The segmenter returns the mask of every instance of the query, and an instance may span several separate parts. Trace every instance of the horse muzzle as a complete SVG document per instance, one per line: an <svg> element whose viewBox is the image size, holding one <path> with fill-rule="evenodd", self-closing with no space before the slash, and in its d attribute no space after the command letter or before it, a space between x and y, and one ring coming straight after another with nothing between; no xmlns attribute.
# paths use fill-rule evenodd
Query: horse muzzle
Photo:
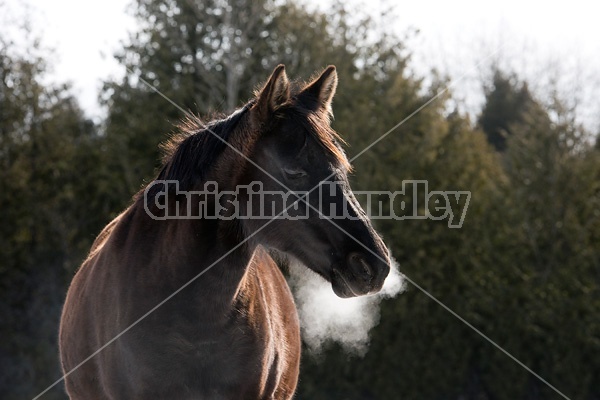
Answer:
<svg viewBox="0 0 600 400"><path fill-rule="evenodd" d="M350 252L346 257L344 266L333 266L331 273L331 282L333 291L338 297L345 298L355 297L375 293L381 289L386 278L390 270L390 262L384 262L378 257L373 255L356 252ZM386 255L385 259L389 258Z"/></svg>

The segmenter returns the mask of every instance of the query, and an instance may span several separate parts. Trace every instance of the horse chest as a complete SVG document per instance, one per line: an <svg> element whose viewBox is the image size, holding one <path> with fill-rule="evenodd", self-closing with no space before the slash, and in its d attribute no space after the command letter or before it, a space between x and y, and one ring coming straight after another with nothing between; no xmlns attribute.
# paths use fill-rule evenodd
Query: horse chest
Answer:
<svg viewBox="0 0 600 400"><path fill-rule="evenodd" d="M279 358L273 355L273 346L265 345L265 334L242 322L236 321L220 328L216 335L192 333L198 330L198 325L194 326L180 327L167 334L154 344L146 343L146 357L151 354L152 362L148 359L141 361L149 368L139 368L137 372L139 376L134 380L140 383L140 387L149 388L153 386L155 391L165 387L178 388L185 388L184 392L193 393L200 398L230 398L232 393L245 393L244 398L261 398L265 393L265 382L270 381L269 372L280 369L272 364ZM215 388L220 388L216 393Z"/></svg>

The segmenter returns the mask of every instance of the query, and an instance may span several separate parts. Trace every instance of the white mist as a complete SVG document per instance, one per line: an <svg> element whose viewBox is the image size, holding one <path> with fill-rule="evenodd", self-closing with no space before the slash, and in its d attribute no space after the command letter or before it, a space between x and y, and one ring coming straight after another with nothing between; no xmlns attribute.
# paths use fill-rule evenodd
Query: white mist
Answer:
<svg viewBox="0 0 600 400"><path fill-rule="evenodd" d="M299 315L303 339L313 353L318 353L326 342L333 341L338 343L346 350L355 354L364 355L368 347L370 330L379 323L380 312L379 307L382 299L394 297L403 291L405 287L405 282L396 262L392 261L392 267L381 291L377 294L345 299L337 297L332 290L331 284L298 262L292 261L289 266L290 274L290 285L294 294Z"/></svg>

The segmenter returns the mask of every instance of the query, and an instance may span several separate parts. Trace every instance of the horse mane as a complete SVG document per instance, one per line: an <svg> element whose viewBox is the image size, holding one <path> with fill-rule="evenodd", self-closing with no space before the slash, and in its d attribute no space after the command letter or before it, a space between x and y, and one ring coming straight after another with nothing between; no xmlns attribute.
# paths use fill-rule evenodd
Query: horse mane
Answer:
<svg viewBox="0 0 600 400"><path fill-rule="evenodd" d="M165 143L160 145L163 152L163 167L156 180L176 180L180 182L180 188L185 190L197 180L204 180L210 168L226 146L225 142L229 142L229 137L236 128L242 118L252 105L252 101L226 118L214 120L205 124L197 117L188 116L177 125L178 132L170 137Z"/></svg>

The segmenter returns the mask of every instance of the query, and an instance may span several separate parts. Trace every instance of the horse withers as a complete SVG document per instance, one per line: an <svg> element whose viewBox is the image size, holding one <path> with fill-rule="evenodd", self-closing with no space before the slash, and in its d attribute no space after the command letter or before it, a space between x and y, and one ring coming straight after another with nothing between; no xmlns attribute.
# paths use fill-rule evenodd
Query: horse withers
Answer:
<svg viewBox="0 0 600 400"><path fill-rule="evenodd" d="M297 311L287 282L268 252L274 251L298 260L328 281L338 296L349 297L378 292L389 271L389 253L351 192L347 177L350 166L339 144L341 139L330 126L331 102L337 86L336 68L331 66L307 85L290 84L283 66L278 66L262 89L245 106L228 117L203 125L190 119L181 126L181 134L169 142L163 167L156 180L134 198L133 204L104 228L70 285L63 311L60 329L60 356L70 399L290 399L293 395L298 379L301 344ZM210 195L191 196L184 193L203 193L209 183L225 193L237 193L235 202ZM286 194L261 202L239 187L258 187L265 192ZM294 218L279 217L291 206L303 216ZM219 214L208 219L202 212L217 209ZM314 196L318 190L327 195Z"/></svg>

